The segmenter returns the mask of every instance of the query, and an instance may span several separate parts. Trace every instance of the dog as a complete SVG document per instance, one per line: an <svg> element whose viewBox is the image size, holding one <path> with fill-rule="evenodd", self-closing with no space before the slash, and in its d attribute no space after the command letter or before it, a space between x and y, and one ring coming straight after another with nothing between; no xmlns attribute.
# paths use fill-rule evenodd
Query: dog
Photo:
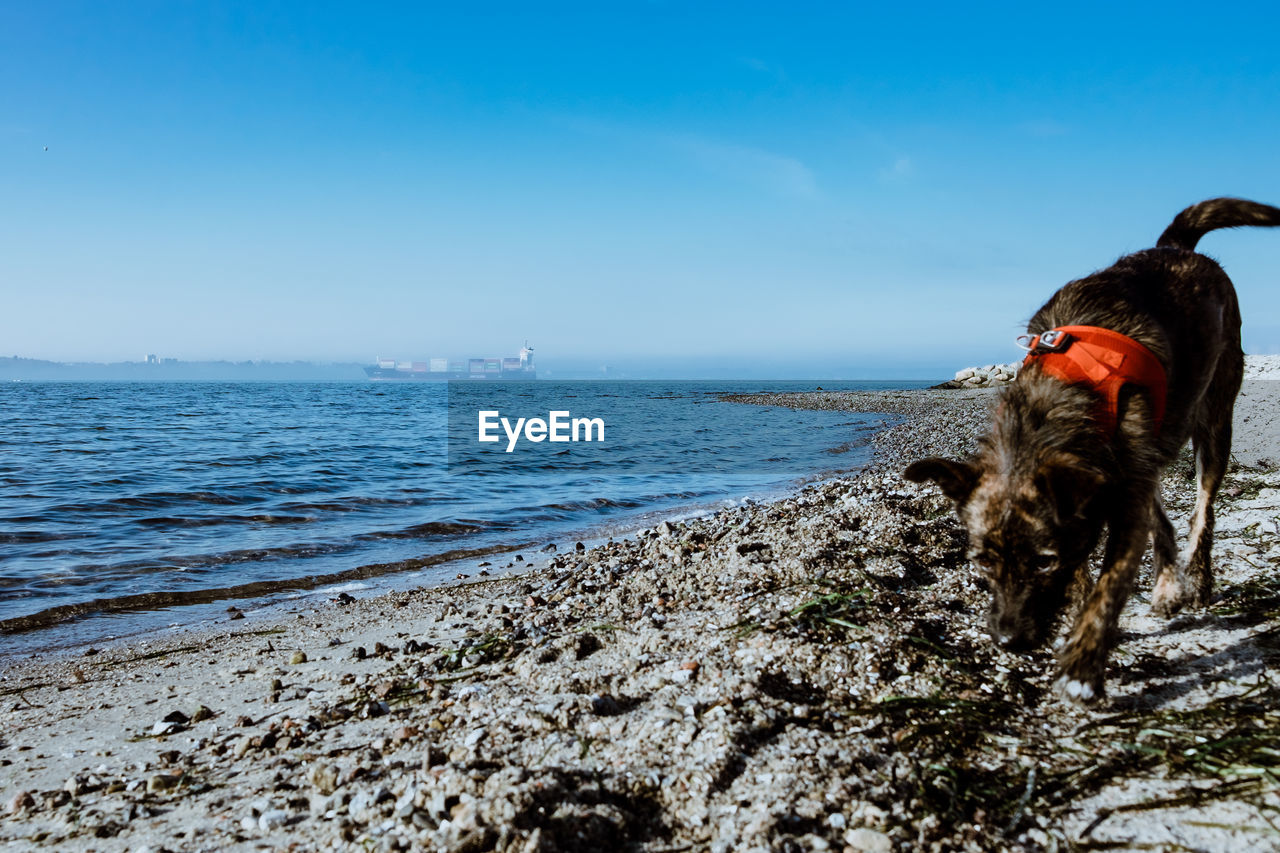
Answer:
<svg viewBox="0 0 1280 853"><path fill-rule="evenodd" d="M1151 249L1127 255L1108 268L1064 285L1034 314L1027 327L1028 355L1015 381L1005 389L977 453L967 460L923 459L908 466L904 477L915 482L934 481L953 502L968 534L968 557L984 571L992 592L987 625L995 643L1008 649L1024 650L1043 646L1070 598L1079 606L1075 622L1059 652L1056 690L1068 699L1086 705L1104 697L1104 671L1121 613L1150 540L1154 541L1152 611L1163 616L1206 604L1212 591L1213 502L1229 460L1233 406L1243 378L1239 307L1233 284L1217 262L1194 251L1199 239L1212 230L1245 226L1280 226L1280 208L1234 198L1216 198L1181 211ZM1198 489L1185 552L1178 555L1173 528L1160 502L1159 476L1190 439L1194 450ZM1093 583L1086 566L1105 529L1107 534L1099 577Z"/></svg>

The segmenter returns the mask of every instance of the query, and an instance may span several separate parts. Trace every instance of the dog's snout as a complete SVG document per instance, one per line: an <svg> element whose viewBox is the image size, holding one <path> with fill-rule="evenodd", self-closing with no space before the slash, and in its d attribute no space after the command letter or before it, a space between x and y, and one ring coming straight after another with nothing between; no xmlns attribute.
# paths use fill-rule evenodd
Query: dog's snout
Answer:
<svg viewBox="0 0 1280 853"><path fill-rule="evenodd" d="M1025 651L1034 646L1035 642L1024 626L1020 625L1016 619L1008 618L1003 618L992 616L989 625L989 632L994 644L1007 651Z"/></svg>

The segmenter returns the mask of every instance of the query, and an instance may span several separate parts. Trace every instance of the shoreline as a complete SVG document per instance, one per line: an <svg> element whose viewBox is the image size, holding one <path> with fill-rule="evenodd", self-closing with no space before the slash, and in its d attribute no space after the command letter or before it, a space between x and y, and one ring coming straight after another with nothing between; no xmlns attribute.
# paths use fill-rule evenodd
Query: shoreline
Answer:
<svg viewBox="0 0 1280 853"><path fill-rule="evenodd" d="M940 844L941 849L1041 849L1060 842L1179 844L1220 851L1276 840L1257 807L1280 803L1274 791L1228 784L1182 753L1239 722L1244 733L1280 726L1272 664L1280 661L1280 550L1271 536L1280 490L1267 487L1280 446L1255 418L1275 419L1279 381L1249 388L1236 427L1241 451L1219 499L1218 603L1167 622L1149 616L1141 584L1126 610L1123 640L1108 671L1109 705L1093 712L1064 707L1050 696L1051 651L1025 656L998 651L985 639L985 594L966 569L949 504L933 491L901 480L901 466L923 455L964 453L985 427L989 391L817 392L747 401L883 412L904 418L872 436L873 460L855 475L800 487L780 498L655 527L584 552L561 551L543 568L513 577L399 592L343 603L305 601L239 631L234 623L48 662L14 662L0 680L3 758L0 841L75 849L304 849L588 850L615 845L641 850L890 849ZM1170 515L1184 531L1193 489L1183 465L1174 465L1164 480ZM1231 769L1269 767L1265 741L1257 751L1219 756Z"/></svg>
<svg viewBox="0 0 1280 853"><path fill-rule="evenodd" d="M679 523L700 518L746 503L770 503L802 487L850 476L859 469L836 468L805 475L735 498L726 495L700 502L658 505L599 524L558 533L550 538L475 548L457 548L440 554L389 564L371 564L324 575L254 583L183 593L146 593L61 605L32 614L0 620L0 636L8 645L23 644L22 650L0 649L0 677L6 669L38 654L73 655L95 646L127 645L148 634L163 630L176 638L211 630L228 620L224 613L241 613L245 618L272 619L273 615L320 597L356 593L355 599L364 600L404 591L427 591L516 578L547 567L546 553L581 542L590 550L616 540L626 540L660 522ZM85 638L75 626L119 618L131 620L124 630L109 634L97 630ZM423 578L424 569L440 574L435 581ZM71 634L50 642L48 634Z"/></svg>
<svg viewBox="0 0 1280 853"><path fill-rule="evenodd" d="M882 418L867 416L867 424L848 433L849 441L837 448L814 444L806 459L795 464L796 473L746 468L737 485L716 480L714 473L665 488L660 484L646 491L603 486L579 506L532 506L542 517L503 527L509 517L493 507L457 522L475 532L420 540L421 550L405 549L392 553L361 553L348 560L293 564L286 560L262 566L262 572L247 575L231 566L228 572L163 573L150 592L129 575L117 583L94 586L78 578L66 586L47 584L49 596L22 587L10 600L9 614L0 619L0 668L14 657L53 648L68 649L132 638L156 631L180 630L217 620L225 608L249 612L274 608L299 596L323 594L340 585L361 597L425 585L444 585L461 574L481 577L527 568L529 563L513 564L514 554L538 554L546 546L627 536L662 519L708 513L743 499L772 500L803 484L848 474L865 464L865 430L881 429ZM323 551L325 528L292 537L280 550L305 553L313 539ZM171 555L161 546L156 565L183 565L185 551ZM377 540L381 535L379 528L354 537ZM206 546L215 555L229 546L217 543ZM424 527L454 524L450 521L420 526Z"/></svg>

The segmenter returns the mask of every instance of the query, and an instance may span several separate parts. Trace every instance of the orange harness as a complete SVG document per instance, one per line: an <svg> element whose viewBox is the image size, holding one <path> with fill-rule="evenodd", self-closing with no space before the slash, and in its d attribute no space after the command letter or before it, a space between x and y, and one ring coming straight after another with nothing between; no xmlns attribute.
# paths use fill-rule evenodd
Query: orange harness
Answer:
<svg viewBox="0 0 1280 853"><path fill-rule="evenodd" d="M1044 373L1068 383L1085 385L1101 394L1103 399L1099 420L1107 435L1114 435L1118 425L1118 403L1120 391L1125 385L1133 385L1149 393L1153 410L1155 432L1158 436L1165 411L1167 380L1163 365L1150 350L1132 338L1104 328L1089 326L1062 326L1033 337L1027 346L1028 352L1023 364L1037 363Z"/></svg>

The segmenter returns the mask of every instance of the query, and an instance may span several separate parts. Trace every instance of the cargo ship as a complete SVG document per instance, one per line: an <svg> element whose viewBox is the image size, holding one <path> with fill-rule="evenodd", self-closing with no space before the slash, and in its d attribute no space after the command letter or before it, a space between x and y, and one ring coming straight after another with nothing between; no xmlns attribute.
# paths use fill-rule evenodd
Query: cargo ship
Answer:
<svg viewBox="0 0 1280 853"><path fill-rule="evenodd" d="M533 381L536 377L532 348L527 343L520 350L517 358L471 358L463 360L454 360L443 358L432 358L427 361L400 361L393 359L378 358L374 366L365 368L366 373L372 381L440 381L463 380L516 381Z"/></svg>

